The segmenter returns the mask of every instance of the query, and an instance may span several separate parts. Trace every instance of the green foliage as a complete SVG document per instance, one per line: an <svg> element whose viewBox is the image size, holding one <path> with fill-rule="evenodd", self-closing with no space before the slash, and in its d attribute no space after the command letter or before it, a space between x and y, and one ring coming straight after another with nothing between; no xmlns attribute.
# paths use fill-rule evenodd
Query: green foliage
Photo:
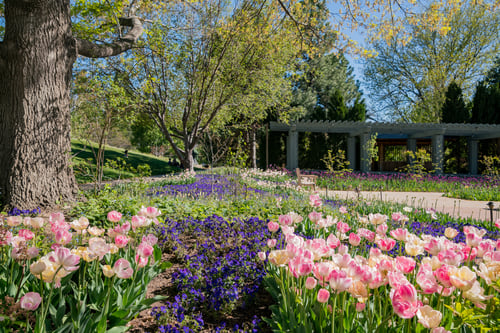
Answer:
<svg viewBox="0 0 500 333"><path fill-rule="evenodd" d="M377 138L378 134L376 133L375 133L370 136L370 138L366 144L366 148L365 148L367 152L369 162L371 163L373 161L378 161L379 157L378 155Z"/></svg>
<svg viewBox="0 0 500 333"><path fill-rule="evenodd" d="M500 122L500 58L497 58L494 66L490 70L486 78L477 85L473 100L472 115L472 123L476 123L499 124Z"/></svg>
<svg viewBox="0 0 500 333"><path fill-rule="evenodd" d="M465 104L462 93L462 89L460 87L457 83L453 81L448 87L445 96L445 101L441 109L442 118L442 122L447 123L468 123L470 120L470 113Z"/></svg>
<svg viewBox="0 0 500 333"><path fill-rule="evenodd" d="M406 122L438 122L441 118L441 108L445 100L445 91L453 80L462 88L466 100L473 94L473 90L478 78L482 76L498 54L498 31L500 22L497 14L489 11L471 1L467 1L459 11L450 11L450 31L446 34L439 34L425 26L412 27L411 40L407 45L400 45L397 35L391 43L377 42L373 46L378 55L368 60L364 70L372 95L372 99L381 103L381 105L393 119ZM430 8L428 13L433 13Z"/></svg>
<svg viewBox="0 0 500 333"><path fill-rule="evenodd" d="M496 177L500 177L500 157L496 156L483 156L483 157L480 161L480 162L484 167L484 174Z"/></svg>
<svg viewBox="0 0 500 333"><path fill-rule="evenodd" d="M339 149L335 155L333 155L332 150L329 150L322 160L324 163L326 168L330 173L335 174L343 174L350 171L349 166L350 162L346 160L345 151Z"/></svg>
<svg viewBox="0 0 500 333"><path fill-rule="evenodd" d="M409 161L406 167L404 167L403 171L419 176L421 176L427 173L427 167L424 165L432 160L430 153L425 149L421 148L414 152L410 151L406 151L405 154Z"/></svg>
<svg viewBox="0 0 500 333"><path fill-rule="evenodd" d="M343 55L339 56L332 53L311 58L307 58L303 69L304 73L296 80L291 107L296 108L300 108L306 112L305 118L313 120L364 120L365 116L364 111L365 111L364 102L361 98L361 93L352 73L353 71L348 62Z"/></svg>

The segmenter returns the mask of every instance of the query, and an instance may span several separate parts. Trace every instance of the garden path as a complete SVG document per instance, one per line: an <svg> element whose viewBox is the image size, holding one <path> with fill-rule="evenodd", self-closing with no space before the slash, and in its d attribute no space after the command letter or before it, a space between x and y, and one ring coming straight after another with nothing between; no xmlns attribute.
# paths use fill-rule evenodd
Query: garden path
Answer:
<svg viewBox="0 0 500 333"><path fill-rule="evenodd" d="M380 200L399 203L418 208L425 208L423 209L434 208L437 212L446 213L453 217L472 218L477 220L490 221L490 212L486 201L475 201L444 197L443 193L435 192L397 192L361 191L359 194L361 199L370 200ZM354 191L334 191L322 189L318 191L329 198L344 199L357 199L358 193ZM500 202L494 202L493 221L500 218L500 209L499 211Z"/></svg>

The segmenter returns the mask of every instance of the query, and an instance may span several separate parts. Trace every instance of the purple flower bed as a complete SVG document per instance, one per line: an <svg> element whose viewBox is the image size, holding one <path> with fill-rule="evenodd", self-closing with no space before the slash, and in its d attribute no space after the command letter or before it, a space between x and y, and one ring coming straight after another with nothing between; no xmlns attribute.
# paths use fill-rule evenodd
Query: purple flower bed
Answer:
<svg viewBox="0 0 500 333"><path fill-rule="evenodd" d="M204 175L196 175L196 181L190 184L168 185L158 188L153 189L150 194L158 196L164 195L175 196L188 196L196 199L202 197L213 196L221 200L228 195L232 195L243 192L263 194L267 192L261 190L244 186L236 182L230 177L218 175Z"/></svg>
<svg viewBox="0 0 500 333"><path fill-rule="evenodd" d="M270 233L267 229L266 222L256 218L227 220L218 216L212 216L203 220L196 220L189 218L179 222L168 220L158 228L158 234L165 249L175 251L184 267L175 272L172 277L177 291L174 301L168 302L166 306L153 309L152 315L163 323L160 327L160 332L194 332L206 328L206 318L210 317L212 324L218 312L245 311L251 311L251 305L255 301L254 296L260 288L265 272L264 265L258 258L257 253L265 249ZM260 318L255 319L244 328L237 324L233 328L233 332L247 330L253 332L259 331ZM228 325L219 321L212 330L219 331ZM194 245L197 253L192 253Z"/></svg>

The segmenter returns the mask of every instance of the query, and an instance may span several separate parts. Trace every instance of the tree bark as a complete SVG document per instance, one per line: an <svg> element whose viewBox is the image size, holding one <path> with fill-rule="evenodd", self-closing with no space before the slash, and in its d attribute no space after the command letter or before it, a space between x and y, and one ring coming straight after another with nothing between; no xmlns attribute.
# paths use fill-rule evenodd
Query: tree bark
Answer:
<svg viewBox="0 0 500 333"><path fill-rule="evenodd" d="M129 18L121 19L121 24L132 27L123 38L113 43L103 45L75 39L72 35L71 27L70 0L5 0L5 36L0 48L0 200L4 206L25 209L53 206L58 201L73 201L77 192L77 186L70 163L70 134L71 130L70 107L70 90L72 66L78 54L90 57L103 57L115 55L130 49L142 33L142 25L138 18Z"/></svg>
<svg viewBox="0 0 500 333"><path fill-rule="evenodd" d="M0 91L0 188L3 203L10 207L29 209L53 205L59 200L72 200L77 192L76 182L69 162L70 144L70 118L69 105L70 99L71 69L76 57L75 43L71 33L70 8L68 0L27 1L5 0L5 35L3 44Z"/></svg>

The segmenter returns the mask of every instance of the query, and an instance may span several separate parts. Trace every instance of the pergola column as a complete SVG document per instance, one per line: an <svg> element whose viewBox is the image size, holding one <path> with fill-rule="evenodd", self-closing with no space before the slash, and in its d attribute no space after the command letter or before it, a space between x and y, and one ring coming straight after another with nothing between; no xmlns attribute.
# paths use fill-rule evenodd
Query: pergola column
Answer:
<svg viewBox="0 0 500 333"><path fill-rule="evenodd" d="M443 155L444 139L444 135L440 134L436 135L432 135L432 161L433 165L436 169L436 174L441 174L443 171Z"/></svg>
<svg viewBox="0 0 500 333"><path fill-rule="evenodd" d="M473 175L479 174L478 173L478 140L472 137L468 137L468 149L469 147L468 155L469 173Z"/></svg>
<svg viewBox="0 0 500 333"><path fill-rule="evenodd" d="M417 149L417 142L416 138L408 138L407 141L407 150L415 154ZM414 163L414 157L413 159L411 155L409 156L408 157L408 163L411 165L415 164Z"/></svg>
<svg viewBox="0 0 500 333"><path fill-rule="evenodd" d="M287 169L292 170L296 169L298 166L298 133L295 126L293 126L289 129L286 145L287 143Z"/></svg>
<svg viewBox="0 0 500 333"><path fill-rule="evenodd" d="M349 162L350 169L355 170L356 168L357 161L356 160L356 137L354 136L348 136L347 141L347 158Z"/></svg>
<svg viewBox="0 0 500 333"><path fill-rule="evenodd" d="M371 162L370 157L368 151L369 147L368 146L370 138L370 133L362 133L360 136L360 167L360 171L363 172L369 172L371 169Z"/></svg>

